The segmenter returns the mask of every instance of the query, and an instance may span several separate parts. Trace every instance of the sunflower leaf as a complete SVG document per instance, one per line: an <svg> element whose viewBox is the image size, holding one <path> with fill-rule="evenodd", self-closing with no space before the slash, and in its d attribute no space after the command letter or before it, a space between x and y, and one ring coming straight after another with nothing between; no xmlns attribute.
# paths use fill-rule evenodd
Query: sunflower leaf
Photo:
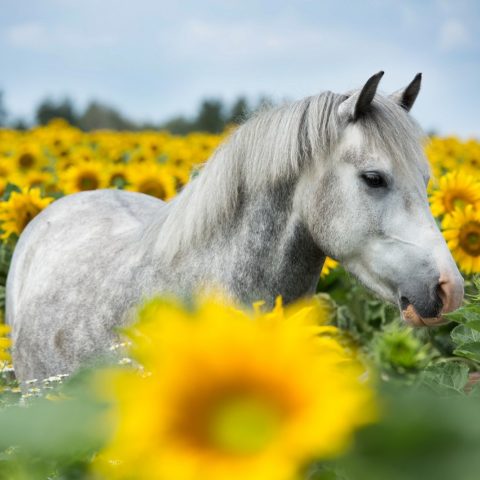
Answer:
<svg viewBox="0 0 480 480"><path fill-rule="evenodd" d="M455 311L444 315L448 319L455 322L463 324L472 323L473 326L469 328L474 328L480 331L480 307L476 304L470 304L459 309Z"/></svg>
<svg viewBox="0 0 480 480"><path fill-rule="evenodd" d="M454 354L460 356L464 357L477 362L480 362L480 342L473 342L471 343L466 343L462 345L458 348L454 350Z"/></svg>
<svg viewBox="0 0 480 480"><path fill-rule="evenodd" d="M422 383L429 388L429 389L441 394L457 392L463 394L464 387L468 382L469 367L465 363L455 362L451 362L449 363L438 363L426 368L422 375Z"/></svg>
<svg viewBox="0 0 480 480"><path fill-rule="evenodd" d="M8 201L12 192L21 192L21 188L15 184L8 182L5 188L4 193L1 200Z"/></svg>
<svg viewBox="0 0 480 480"><path fill-rule="evenodd" d="M455 344L460 347L464 345L464 344L480 342L480 331L470 327L470 322L465 325L459 325L454 328L451 333L451 337Z"/></svg>

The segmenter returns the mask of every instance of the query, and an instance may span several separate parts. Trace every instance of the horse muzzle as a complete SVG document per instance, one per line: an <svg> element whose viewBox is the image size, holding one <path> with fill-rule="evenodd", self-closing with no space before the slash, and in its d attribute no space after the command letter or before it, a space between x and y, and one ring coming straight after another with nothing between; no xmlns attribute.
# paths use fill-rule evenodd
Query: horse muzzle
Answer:
<svg viewBox="0 0 480 480"><path fill-rule="evenodd" d="M453 311L460 307L462 303L464 294L464 284L463 279L459 274L452 276L441 276L438 283L434 289L433 293L426 298L418 298L416 295L411 302L407 296L401 296L399 300L402 317L406 323L414 327L433 326L437 326L450 322L442 315Z"/></svg>

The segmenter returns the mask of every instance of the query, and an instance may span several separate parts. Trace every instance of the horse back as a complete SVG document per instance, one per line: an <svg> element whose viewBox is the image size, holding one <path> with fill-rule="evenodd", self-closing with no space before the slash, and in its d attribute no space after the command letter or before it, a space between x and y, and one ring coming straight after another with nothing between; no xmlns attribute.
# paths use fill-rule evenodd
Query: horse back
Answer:
<svg viewBox="0 0 480 480"><path fill-rule="evenodd" d="M128 300L126 293L132 273L138 268L147 249L148 230L154 220L160 220L167 205L160 200L138 193L110 190L97 190L68 196L54 202L31 221L20 237L14 252L7 280L6 321L11 325L14 344L14 363L17 374L22 380L48 375L52 369L62 372L64 366L53 357L67 358L70 365L79 363L83 354L106 346L100 344L111 341L115 313L127 307ZM92 325L93 319L103 319L103 326ZM41 369L43 363L50 368ZM43 357L38 353L41 348Z"/></svg>

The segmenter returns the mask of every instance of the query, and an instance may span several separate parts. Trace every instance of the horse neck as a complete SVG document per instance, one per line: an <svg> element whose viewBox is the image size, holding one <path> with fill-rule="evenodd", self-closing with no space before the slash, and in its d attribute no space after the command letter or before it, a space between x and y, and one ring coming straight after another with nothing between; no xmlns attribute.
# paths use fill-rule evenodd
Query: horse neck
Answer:
<svg viewBox="0 0 480 480"><path fill-rule="evenodd" d="M221 263L228 272L227 276L230 290L241 300L248 303L261 299L272 305L277 295L281 295L286 303L314 292L325 257L316 245L307 228L292 208L295 184L282 184L274 187L267 187L261 191L242 194L238 205L234 223L225 229L218 231L218 237L211 245L224 246L218 250L222 259ZM233 256L232 252L240 252Z"/></svg>

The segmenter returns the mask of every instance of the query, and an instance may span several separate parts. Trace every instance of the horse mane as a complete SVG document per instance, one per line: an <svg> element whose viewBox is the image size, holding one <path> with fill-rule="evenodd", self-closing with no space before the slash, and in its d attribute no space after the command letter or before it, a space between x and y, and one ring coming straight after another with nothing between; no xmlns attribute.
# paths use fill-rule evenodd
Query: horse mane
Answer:
<svg viewBox="0 0 480 480"><path fill-rule="evenodd" d="M294 180L308 163L327 157L337 143L346 122L338 117L338 107L349 95L337 94L327 91L320 94L278 107L260 111L235 130L215 151L197 177L190 181L185 187L168 205L168 212L159 229L155 228L157 238L156 247L166 261L171 260L181 251L208 239L217 230L231 221L237 209L241 192L254 192L278 182ZM390 99L377 95L372 105L372 113L360 120L368 142L375 144L402 163L406 163L410 155L418 156L418 151L413 152L412 139L417 139L419 129L415 122Z"/></svg>

